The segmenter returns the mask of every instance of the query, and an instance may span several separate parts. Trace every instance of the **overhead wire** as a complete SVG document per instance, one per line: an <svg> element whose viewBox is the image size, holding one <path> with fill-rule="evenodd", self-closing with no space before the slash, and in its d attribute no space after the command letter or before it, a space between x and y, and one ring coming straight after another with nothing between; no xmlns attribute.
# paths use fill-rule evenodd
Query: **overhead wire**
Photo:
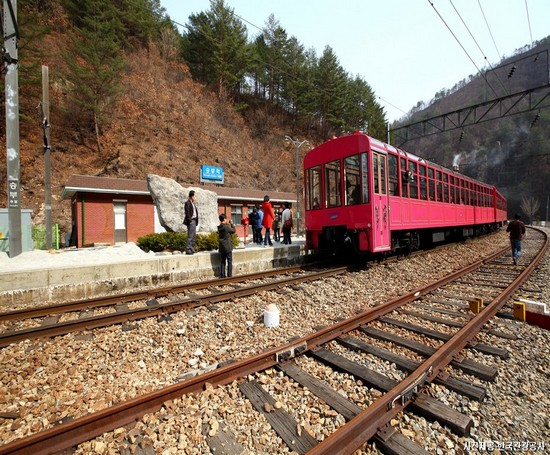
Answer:
<svg viewBox="0 0 550 455"><path fill-rule="evenodd" d="M459 12L455 6L452 0L449 0L455 11L473 40L481 53L486 63L493 72L495 67L493 67L482 49L468 26L467 25ZM500 85L503 89L507 96L510 94L504 85L497 73L495 71L495 75Z"/></svg>
<svg viewBox="0 0 550 455"><path fill-rule="evenodd" d="M527 19L529 31L530 38L530 42L532 45L533 41L531 28L529 11L528 7L527 0L525 0L525 4Z"/></svg>
<svg viewBox="0 0 550 455"><path fill-rule="evenodd" d="M480 0L478 0L478 4L479 6L484 19L488 30L494 45L497 52L498 57L501 58L501 56L500 51L499 51L493 36L491 29L489 25L483 9L481 5L481 4Z"/></svg>
<svg viewBox="0 0 550 455"><path fill-rule="evenodd" d="M459 45L468 57L477 70L478 72L485 81L496 97L498 97L496 92L490 84L485 75L480 69L456 35L447 23L443 18L435 6L432 0L428 0L428 1L438 16L444 24L455 39Z"/></svg>

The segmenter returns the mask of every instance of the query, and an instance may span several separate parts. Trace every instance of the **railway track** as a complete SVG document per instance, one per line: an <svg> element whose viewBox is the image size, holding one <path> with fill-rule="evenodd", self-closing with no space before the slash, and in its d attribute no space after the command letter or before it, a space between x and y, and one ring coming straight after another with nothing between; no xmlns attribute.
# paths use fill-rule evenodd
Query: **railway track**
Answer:
<svg viewBox="0 0 550 455"><path fill-rule="evenodd" d="M190 310L199 306L208 305L287 286L320 279L345 273L350 267L334 267L317 271L311 270L311 266L307 267L296 266L234 277L197 282L147 291L137 291L109 297L103 297L0 313L0 324L4 324L4 329L0 336L0 348L28 339L56 336L83 330L89 330L151 317L164 317L174 312ZM201 296L197 291L205 291Z"/></svg>
<svg viewBox="0 0 550 455"><path fill-rule="evenodd" d="M335 266L326 262L320 263L289 267L219 279L214 279L154 289L135 291L118 294L50 305L43 305L0 313L0 348L28 339L51 337L84 330L87 331L116 324L127 324L132 321L150 317L166 317L171 313L191 310L199 306L209 305L265 291L322 279L365 267L365 264L350 266ZM396 255L380 261L390 263L400 259ZM410 257L425 254L422 250L409 255ZM282 276L287 278L276 279Z"/></svg>
<svg viewBox="0 0 550 455"><path fill-rule="evenodd" d="M303 337L242 360L225 364L214 370L137 398L60 425L0 447L0 453L52 453L80 444L106 432L113 432L111 437L142 444L152 437L147 429L170 415L179 414L183 421L199 403L210 403L219 394L229 396L234 404L223 407L211 406L199 425L212 452L231 453L240 447L239 428L231 425L232 416L240 411L251 414L251 422L268 422L281 446L299 453L352 453L369 441L375 441L378 447L389 453L423 453L424 449L395 429L391 422L404 416L404 410L422 415L461 435L467 434L472 424L470 417L433 399L425 390L430 383L439 384L474 400L482 400L487 392L481 381L495 381L497 369L472 360L467 351L506 360L508 351L475 340L478 333L496 316L508 317L505 308L510 298L528 277L546 250L548 241L540 235L538 253L530 258L525 257L520 267L511 266L508 249L429 285L403 295ZM319 434L296 413L303 396L313 410L307 416L323 416L323 427L333 427L332 434ZM397 355L378 346L374 340L384 340L406 347L422 360ZM374 356L395 366L398 371L390 372L387 367L379 371L369 365L366 356ZM429 341L422 343L403 337L403 331L419 333ZM440 324L440 330L424 327L423 319ZM513 334L492 330L491 335L513 339ZM340 388L350 379L353 386L342 395ZM470 311L477 305L481 297L485 300L478 313ZM147 422L128 431L121 428ZM193 441L204 436L191 435L188 440Z"/></svg>

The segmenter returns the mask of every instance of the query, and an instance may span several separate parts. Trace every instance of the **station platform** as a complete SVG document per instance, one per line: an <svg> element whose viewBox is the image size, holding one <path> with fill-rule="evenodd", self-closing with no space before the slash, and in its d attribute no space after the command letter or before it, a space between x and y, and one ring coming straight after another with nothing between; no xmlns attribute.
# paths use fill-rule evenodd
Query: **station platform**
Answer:
<svg viewBox="0 0 550 455"><path fill-rule="evenodd" d="M212 279L219 275L220 256L217 251L198 252L193 255L165 253L148 254L138 257L94 257L90 254L89 261L84 254L78 264L65 264L59 259L59 265L48 263L42 267L38 264L30 264L27 269L20 266L13 270L7 266L0 267L0 312L11 310L22 304L34 304L39 305L92 298L131 290L164 287L191 280ZM293 237L291 246L273 241L273 247L254 244L248 241L245 246L241 237L241 244L233 250L233 276L308 262L304 238Z"/></svg>

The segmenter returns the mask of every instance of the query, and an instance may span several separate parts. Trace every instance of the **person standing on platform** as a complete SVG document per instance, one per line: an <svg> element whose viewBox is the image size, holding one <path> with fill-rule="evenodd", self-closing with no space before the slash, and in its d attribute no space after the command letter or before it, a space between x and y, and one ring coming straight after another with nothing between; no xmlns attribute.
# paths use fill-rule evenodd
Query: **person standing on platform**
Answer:
<svg viewBox="0 0 550 455"><path fill-rule="evenodd" d="M283 235L283 244L291 244L291 231L293 223L292 220L292 214L290 209L290 205L289 201L284 203L285 208L282 213L281 219Z"/></svg>
<svg viewBox="0 0 550 455"><path fill-rule="evenodd" d="M257 224L258 234L258 244L262 244L263 239L262 235L263 221L264 214L261 206L258 206L258 220Z"/></svg>
<svg viewBox="0 0 550 455"><path fill-rule="evenodd" d="M219 217L220 225L218 226L219 242L219 251L221 256L220 263L220 278L231 277L232 275L232 261L233 241L232 236L236 231L232 223L231 219L228 220L225 214L220 214ZM226 262L227 264L227 274L226 271Z"/></svg>
<svg viewBox="0 0 550 455"><path fill-rule="evenodd" d="M281 216L282 211L280 207L275 214L275 218L274 218L272 226L273 230L273 237L274 241L280 242L280 236Z"/></svg>
<svg viewBox="0 0 550 455"><path fill-rule="evenodd" d="M524 223L521 221L521 217L518 213L514 215L514 220L509 223L507 229L511 243L513 263L517 265L522 253L522 240L526 232Z"/></svg>
<svg viewBox="0 0 550 455"><path fill-rule="evenodd" d="M195 195L195 191L191 190L189 193L188 199L185 204L184 209L184 225L187 226L188 231L188 235L186 245L186 255L193 255L195 252L194 248L195 244L196 230L198 223L198 211L195 202L196 197Z"/></svg>
<svg viewBox="0 0 550 455"><path fill-rule="evenodd" d="M263 202L262 207L263 215L264 213L262 224L265 228L264 243L265 248L269 243L269 246L273 246L270 235L270 230L272 226L275 215L274 210L271 203L268 195L266 195Z"/></svg>
<svg viewBox="0 0 550 455"><path fill-rule="evenodd" d="M253 243L259 244L258 235L258 225L259 217L258 212L256 207L254 207L252 211L249 214L249 225L251 226L253 235Z"/></svg>

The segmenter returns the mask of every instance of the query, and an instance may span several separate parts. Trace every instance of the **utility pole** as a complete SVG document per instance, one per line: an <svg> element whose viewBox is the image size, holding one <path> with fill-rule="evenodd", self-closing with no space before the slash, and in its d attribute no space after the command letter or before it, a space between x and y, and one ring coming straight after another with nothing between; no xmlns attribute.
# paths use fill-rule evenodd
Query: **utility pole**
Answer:
<svg viewBox="0 0 550 455"><path fill-rule="evenodd" d="M546 227L548 227L549 217L548 219L549 212L550 196L547 196L546 210L546 214L545 223Z"/></svg>
<svg viewBox="0 0 550 455"><path fill-rule="evenodd" d="M305 140L300 143L299 139L294 140L289 136L285 136L285 142L294 144L296 148L296 232L298 237L300 235L299 222L300 218L299 205L299 150L302 145L309 145L309 141ZM305 203L304 208L305 210Z"/></svg>
<svg viewBox="0 0 550 455"><path fill-rule="evenodd" d="M9 240L9 256L13 258L22 252L21 210L20 199L20 159L19 126L18 74L18 58L17 45L18 31L16 10L17 12L16 0L3 0L3 28L4 32L3 61L3 70L5 74L5 96L7 163L8 198Z"/></svg>
<svg viewBox="0 0 550 455"><path fill-rule="evenodd" d="M46 245L47 250L52 248L52 218L51 195L51 177L50 154L51 150L50 143L49 101L49 78L48 67L43 65L42 68L42 104L41 109L43 130L44 166L45 203Z"/></svg>

